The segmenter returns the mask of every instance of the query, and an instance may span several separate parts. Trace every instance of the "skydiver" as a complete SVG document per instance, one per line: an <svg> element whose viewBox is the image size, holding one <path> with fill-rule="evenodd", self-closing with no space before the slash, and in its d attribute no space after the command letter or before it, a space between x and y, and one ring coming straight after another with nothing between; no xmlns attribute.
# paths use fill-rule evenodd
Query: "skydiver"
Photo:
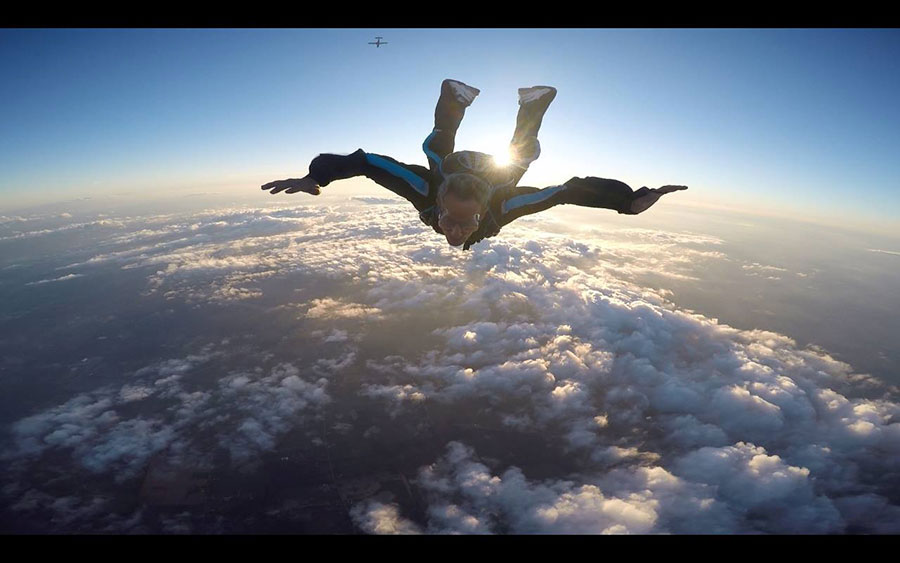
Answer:
<svg viewBox="0 0 900 563"><path fill-rule="evenodd" d="M570 204L614 210L621 214L640 214L654 204L663 195L688 188L680 185L667 185L654 189L643 187L636 191L622 181L593 177L574 177L562 184L543 188L517 186L518 181L541 153L537 136L544 114L556 95L556 89L547 85L518 89L519 107L514 134L510 143L510 165L499 166L491 155L473 151L453 151L456 132L468 107L481 91L459 81L448 79L443 81L435 113L435 126L422 145L430 167L402 163L390 157L358 150L350 155L321 154L311 161L308 175L302 178L274 181L261 186L272 194L305 192L316 196L332 181L358 176L365 176L411 202L424 223L446 237L450 245L468 250L471 245L497 234L503 226L522 216L538 212L560 204Z"/></svg>

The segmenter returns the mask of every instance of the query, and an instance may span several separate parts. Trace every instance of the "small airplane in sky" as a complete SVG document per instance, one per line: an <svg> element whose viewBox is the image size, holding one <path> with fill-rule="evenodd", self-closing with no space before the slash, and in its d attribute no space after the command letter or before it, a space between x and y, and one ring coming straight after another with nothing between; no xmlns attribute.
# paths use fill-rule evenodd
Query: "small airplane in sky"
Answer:
<svg viewBox="0 0 900 563"><path fill-rule="evenodd" d="M381 41L382 37L383 36L376 36L376 41L367 43L372 44L376 46L377 49L381 46L379 45L388 44L388 42Z"/></svg>

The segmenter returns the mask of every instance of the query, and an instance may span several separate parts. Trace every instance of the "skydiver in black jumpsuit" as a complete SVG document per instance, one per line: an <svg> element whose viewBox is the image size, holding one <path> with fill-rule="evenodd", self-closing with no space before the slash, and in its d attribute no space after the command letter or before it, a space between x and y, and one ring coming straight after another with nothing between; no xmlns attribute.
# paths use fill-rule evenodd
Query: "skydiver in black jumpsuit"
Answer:
<svg viewBox="0 0 900 563"><path fill-rule="evenodd" d="M435 127L422 145L430 167L402 163L390 157L358 150L350 155L322 154L311 161L308 177L276 181L261 186L273 194L281 192L292 193L302 191L316 195L332 181L363 175L411 202L417 210L422 221L450 239L443 230L451 223L438 198L439 187L448 175L460 173L476 175L491 186L489 203L483 214L476 215L464 244L464 250L483 239L497 234L503 226L520 217L563 204L612 209L621 214L637 214L646 210L663 195L688 187L667 185L657 189L641 188L635 191L622 181L592 177L574 177L562 184L541 189L516 185L529 166L541 153L537 135L544 114L556 95L555 88L544 86L519 89L519 108L515 130L510 145L511 164L498 166L490 155L473 151L453 152L456 132L468 107L480 91L459 81L447 79L443 81L439 100L435 110Z"/></svg>

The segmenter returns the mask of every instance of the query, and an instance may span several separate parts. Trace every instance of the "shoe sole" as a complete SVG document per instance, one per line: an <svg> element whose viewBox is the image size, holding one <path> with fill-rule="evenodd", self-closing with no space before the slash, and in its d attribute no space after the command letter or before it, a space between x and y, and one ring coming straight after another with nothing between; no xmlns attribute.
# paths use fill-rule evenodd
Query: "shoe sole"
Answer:
<svg viewBox="0 0 900 563"><path fill-rule="evenodd" d="M469 86L461 82L453 80L448 80L447 83L450 86L453 93L459 102L470 105L480 92L479 89Z"/></svg>
<svg viewBox="0 0 900 563"><path fill-rule="evenodd" d="M538 87L524 88L520 88L518 91L520 104L527 104L538 100L549 94L555 95L556 89L551 87L547 87L537 86Z"/></svg>

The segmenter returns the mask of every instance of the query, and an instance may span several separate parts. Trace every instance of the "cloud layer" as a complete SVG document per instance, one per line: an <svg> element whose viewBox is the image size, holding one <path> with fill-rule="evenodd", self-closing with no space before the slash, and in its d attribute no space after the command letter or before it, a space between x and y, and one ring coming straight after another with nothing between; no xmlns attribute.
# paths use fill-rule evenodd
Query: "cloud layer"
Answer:
<svg viewBox="0 0 900 563"><path fill-rule="evenodd" d="M162 359L126 376L124 383L84 392L12 425L4 461L24 470L48 451L70 451L73 462L97 474L115 473L122 482L138 474L160 450L176 457L202 439L224 446L234 459L245 460L278 449L279 437L307 426L318 414L344 412L344 405L364 401L389 417L450 421L440 428L481 428L487 442L442 429L443 453L417 469L414 485L425 503L420 512L398 499L371 498L354 503L347 514L366 533L897 533L900 529L900 409L897 392L815 347L801 348L792 338L771 332L739 330L672 304L668 290L643 288L634 281L646 272L687 281L698 264L728 260L718 239L703 235L626 228L600 236L568 232L539 217L522 221L464 255L412 220L407 207L365 197L338 206L229 210L146 218L105 241L104 250L68 263L54 280L102 275L110 266L145 273L134 296L212 308L257 304L316 328L300 344L317 358L304 364L284 360L273 337L257 337L260 367L228 370L207 379L203 365L227 366L231 345L211 341L182 358ZM56 503L9 485L7 495L20 510ZM270 304L277 286L314 279L330 288L313 295L308 284ZM786 270L751 262L743 268L751 275L775 277ZM515 439L533 443L527 456L514 448ZM76 503L88 519L93 502L84 497ZM507 450L489 438L510 435Z"/></svg>

